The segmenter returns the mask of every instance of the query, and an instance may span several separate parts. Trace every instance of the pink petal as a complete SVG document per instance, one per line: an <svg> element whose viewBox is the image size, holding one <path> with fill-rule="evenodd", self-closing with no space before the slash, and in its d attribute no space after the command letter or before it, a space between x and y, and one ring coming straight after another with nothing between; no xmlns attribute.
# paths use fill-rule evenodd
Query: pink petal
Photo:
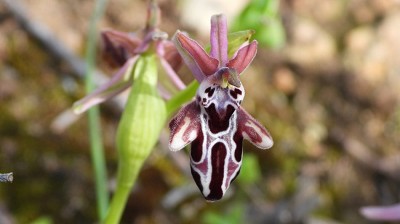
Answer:
<svg viewBox="0 0 400 224"><path fill-rule="evenodd" d="M360 211L362 215L369 219L373 220L392 221L399 220L400 222L400 204L395 204L397 205L387 206L376 206L362 207Z"/></svg>
<svg viewBox="0 0 400 224"><path fill-rule="evenodd" d="M247 68L254 58L257 52L257 41L252 41L251 43L240 48L236 53L236 54L233 59L232 59L227 63L227 67L234 68L235 68L238 74L240 74Z"/></svg>
<svg viewBox="0 0 400 224"><path fill-rule="evenodd" d="M197 80L200 82L207 76L214 74L218 68L219 62L217 59L210 57L200 45L195 41L191 39L179 31L173 36L173 40L178 51L184 60L184 61L190 69Z"/></svg>
<svg viewBox="0 0 400 224"><path fill-rule="evenodd" d="M190 143L197 138L200 128L201 128L199 115L200 113L200 109L196 102L192 100L192 102L184 106L170 122L169 127L171 132L170 135L169 148L173 151L177 151L181 149Z"/></svg>
<svg viewBox="0 0 400 224"><path fill-rule="evenodd" d="M91 107L101 103L111 98L120 93L131 86L133 77L131 77L131 71L134 65L138 58L137 56L132 58L126 62L124 66L107 82L91 93L82 99L74 103L73 108L74 113L79 114L84 112Z"/></svg>
<svg viewBox="0 0 400 224"><path fill-rule="evenodd" d="M220 14L221 15L216 15L212 16L211 21L211 26L210 41L211 45L210 56L219 60L220 64L220 66L225 66L228 61L228 42L227 35L228 37L227 27L227 23L226 18L224 15Z"/></svg>
<svg viewBox="0 0 400 224"><path fill-rule="evenodd" d="M176 71L165 57L166 52L165 45L170 42L164 41L157 43L157 53L161 63L161 65L164 69L169 78L176 87L180 90L182 90L186 88L186 86L180 78L176 73ZM173 50L174 48L177 54L175 55L178 61L179 60L180 62L181 58L180 55L178 53L173 45L172 44ZM171 48L168 49L171 50Z"/></svg>
<svg viewBox="0 0 400 224"><path fill-rule="evenodd" d="M180 90L182 90L186 88L186 86L180 78L176 73L169 63L163 58L160 58L160 61L162 66L166 72L168 76L174 85Z"/></svg>
<svg viewBox="0 0 400 224"><path fill-rule="evenodd" d="M272 147L273 146L273 142L272 138L269 133L262 125L243 109L243 108L240 107L237 109L238 113L238 127L240 131L241 131L244 138L245 139L251 142L251 143L259 148L263 149L267 149Z"/></svg>

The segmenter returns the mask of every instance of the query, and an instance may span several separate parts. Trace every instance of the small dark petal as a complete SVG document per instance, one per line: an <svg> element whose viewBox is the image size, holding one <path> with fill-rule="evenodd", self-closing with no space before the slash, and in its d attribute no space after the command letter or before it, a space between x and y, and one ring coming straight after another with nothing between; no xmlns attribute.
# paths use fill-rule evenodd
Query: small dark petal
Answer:
<svg viewBox="0 0 400 224"><path fill-rule="evenodd" d="M111 67L115 68L124 65L126 61L134 55L134 51L136 47L140 44L141 40L138 38L131 35L127 33L111 30L106 30L101 33L102 47L102 52L101 50L102 57Z"/></svg>
<svg viewBox="0 0 400 224"><path fill-rule="evenodd" d="M103 48L101 52L101 55L103 59L110 67L115 68L122 66L126 60L127 56L127 52L121 47L117 47L113 45L109 38L105 37L107 36L102 36L103 44Z"/></svg>

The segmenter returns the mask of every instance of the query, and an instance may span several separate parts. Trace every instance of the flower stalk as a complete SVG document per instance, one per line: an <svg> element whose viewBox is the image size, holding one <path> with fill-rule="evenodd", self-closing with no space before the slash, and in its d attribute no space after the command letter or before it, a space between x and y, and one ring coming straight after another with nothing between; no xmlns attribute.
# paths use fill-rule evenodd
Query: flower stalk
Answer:
<svg viewBox="0 0 400 224"><path fill-rule="evenodd" d="M97 203L97 210L100 221L104 218L108 207L109 197L107 187L107 175L104 154L104 149L102 143L100 120L99 109L95 107L88 111L88 120L90 144L91 159L94 172ZM95 9L91 19L89 27L88 42L86 52L86 57L85 59L87 64L85 82L86 92L90 92L94 89L93 75L93 71L96 55L96 42L97 30L96 28L97 22L102 15L106 4L106 0L98 0L95 5Z"/></svg>

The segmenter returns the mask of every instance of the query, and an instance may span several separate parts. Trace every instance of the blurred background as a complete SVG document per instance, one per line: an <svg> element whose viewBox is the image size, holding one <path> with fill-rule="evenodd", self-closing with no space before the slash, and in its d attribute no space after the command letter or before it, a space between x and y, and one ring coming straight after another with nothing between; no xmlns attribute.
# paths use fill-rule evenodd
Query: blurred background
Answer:
<svg viewBox="0 0 400 224"><path fill-rule="evenodd" d="M159 143L146 163L126 207L122 223L311 223L315 224L344 223L380 223L367 220L360 215L359 208L368 205L389 205L400 201L400 40L400 0L281 0L278 14L257 11L264 1L192 0L159 0L162 16L161 29L172 35L177 29L184 30L203 44L208 43L209 18L214 13L225 13L232 29L255 29L260 45L256 59L241 78L246 91L243 107L269 129L276 143L271 150L260 150L245 142L244 147L244 163L240 176L232 185L224 200L216 203L206 203L190 176L187 149L173 154L167 148L168 130L163 132ZM82 66L89 22L94 6L94 0L71 0L67 1L37 0L0 1L0 173L14 172L14 183L0 183L0 223L97 223L94 177L90 157L86 116L76 118L64 113L74 102L85 95L82 77ZM146 19L146 1L109 0L104 15L98 24L99 29L109 28L129 32L142 28ZM117 161L114 138L121 112L117 103L101 105L102 131L105 146L110 193L114 188ZM102 73L110 75L113 71L104 64L99 56L97 66ZM186 80L192 79L184 67L180 75Z"/></svg>

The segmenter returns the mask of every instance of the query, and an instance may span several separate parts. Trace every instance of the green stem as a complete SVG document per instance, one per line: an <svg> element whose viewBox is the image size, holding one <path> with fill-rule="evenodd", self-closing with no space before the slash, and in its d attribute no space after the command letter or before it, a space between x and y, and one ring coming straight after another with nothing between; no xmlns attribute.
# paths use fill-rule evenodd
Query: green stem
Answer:
<svg viewBox="0 0 400 224"><path fill-rule="evenodd" d="M104 221L105 224L115 224L119 223L123 213L126 203L128 199L133 186L141 169L143 162L136 161L128 165L119 163L118 171L118 175L117 179L118 187L117 187L111 202L108 213Z"/></svg>
<svg viewBox="0 0 400 224"><path fill-rule="evenodd" d="M108 205L107 178L103 147L102 142L100 121L98 108L94 107L88 111L88 119L90 142L92 163L95 175L97 206L99 220L102 220L106 214ZM94 11L90 22L87 47L86 52L86 59L87 66L85 84L86 90L89 94L94 88L93 77L93 71L96 56L96 39L97 33L96 24L98 20L102 15L105 7L106 0L97 0Z"/></svg>
<svg viewBox="0 0 400 224"><path fill-rule="evenodd" d="M88 111L89 129L90 134L91 156L92 164L94 172L95 178L96 192L97 204L97 208L99 220L101 220L105 217L107 210L109 202L107 186L107 175L104 155L104 151L102 143L102 139L100 131L101 129L100 123L99 112L98 108L93 108Z"/></svg>

